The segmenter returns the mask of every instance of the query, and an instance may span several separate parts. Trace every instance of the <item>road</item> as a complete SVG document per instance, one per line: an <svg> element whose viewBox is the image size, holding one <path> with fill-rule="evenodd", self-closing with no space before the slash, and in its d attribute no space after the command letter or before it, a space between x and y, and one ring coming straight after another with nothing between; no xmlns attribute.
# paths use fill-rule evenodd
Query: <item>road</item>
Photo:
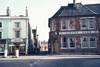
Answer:
<svg viewBox="0 0 100 67"><path fill-rule="evenodd" d="M77 58L79 59L76 58L74 59L69 58L71 59L53 59L55 60L51 59L45 60L47 59L43 60L0 60L0 67L100 67L100 59L95 59L97 58L93 59L89 59L91 58L87 59L82 58L84 59L80 58L82 59Z"/></svg>

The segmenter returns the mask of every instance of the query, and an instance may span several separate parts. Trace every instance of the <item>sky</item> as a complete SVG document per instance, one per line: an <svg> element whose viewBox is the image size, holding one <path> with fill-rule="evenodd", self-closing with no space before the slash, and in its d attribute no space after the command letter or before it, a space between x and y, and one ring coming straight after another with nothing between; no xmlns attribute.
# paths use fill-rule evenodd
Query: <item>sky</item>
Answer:
<svg viewBox="0 0 100 67"><path fill-rule="evenodd" d="M72 0L0 0L0 14L6 14L6 9L9 5L11 11L11 15L13 16L17 15L15 16L21 15L25 15L25 10L27 5L29 17L30 21L29 19L31 26L31 28L34 29L37 27L37 32L39 36L39 38L38 36L39 40L43 41L44 40L48 41L49 35L48 20L48 19L54 15L58 10L61 6L67 6L69 2L70 3L71 3L74 1ZM76 3L89 4L91 4L100 3L100 0L76 0Z"/></svg>

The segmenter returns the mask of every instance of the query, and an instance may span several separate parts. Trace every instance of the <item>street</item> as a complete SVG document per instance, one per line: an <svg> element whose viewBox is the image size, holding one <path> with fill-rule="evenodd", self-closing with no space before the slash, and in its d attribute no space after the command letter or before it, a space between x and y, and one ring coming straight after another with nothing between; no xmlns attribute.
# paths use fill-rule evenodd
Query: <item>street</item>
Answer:
<svg viewBox="0 0 100 67"><path fill-rule="evenodd" d="M0 67L100 67L100 59L96 59L95 57L95 59L91 58L93 59L89 58L90 59L81 58L77 58L73 59L75 58L71 59L72 58L68 59L46 59L42 60L44 59L40 60L0 60Z"/></svg>

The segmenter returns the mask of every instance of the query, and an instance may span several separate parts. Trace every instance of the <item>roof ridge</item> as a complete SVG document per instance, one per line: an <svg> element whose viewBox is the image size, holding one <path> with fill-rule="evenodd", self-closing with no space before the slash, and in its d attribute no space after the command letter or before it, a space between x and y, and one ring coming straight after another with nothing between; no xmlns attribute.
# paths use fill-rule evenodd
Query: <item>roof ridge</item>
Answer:
<svg viewBox="0 0 100 67"><path fill-rule="evenodd" d="M60 16L63 12L65 9L64 7L63 11L58 15Z"/></svg>
<svg viewBox="0 0 100 67"><path fill-rule="evenodd" d="M84 4L85 6L90 5L100 5L100 3L97 3L93 4Z"/></svg>
<svg viewBox="0 0 100 67"><path fill-rule="evenodd" d="M88 10L95 14L99 14L97 13L88 7L84 5L82 6L88 9Z"/></svg>

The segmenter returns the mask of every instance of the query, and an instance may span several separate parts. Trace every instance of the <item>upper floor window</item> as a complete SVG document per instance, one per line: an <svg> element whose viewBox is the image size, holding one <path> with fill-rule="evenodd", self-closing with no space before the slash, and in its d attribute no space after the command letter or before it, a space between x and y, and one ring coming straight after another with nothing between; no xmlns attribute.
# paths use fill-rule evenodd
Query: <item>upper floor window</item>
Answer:
<svg viewBox="0 0 100 67"><path fill-rule="evenodd" d="M81 29L87 29L88 27L88 22L86 18L84 18L80 20Z"/></svg>
<svg viewBox="0 0 100 67"><path fill-rule="evenodd" d="M61 22L61 29L63 30L67 29L67 23L69 23L65 21L68 21L66 19L62 19Z"/></svg>
<svg viewBox="0 0 100 67"><path fill-rule="evenodd" d="M75 30L75 19L69 19L68 26L68 30Z"/></svg>
<svg viewBox="0 0 100 67"><path fill-rule="evenodd" d="M89 25L89 29L95 29L95 26L96 22L95 18L89 18L88 21Z"/></svg>
<svg viewBox="0 0 100 67"><path fill-rule="evenodd" d="M53 19L50 25L51 30L54 31L56 30L56 21Z"/></svg>
<svg viewBox="0 0 100 67"><path fill-rule="evenodd" d="M20 22L15 22L15 26L19 28L20 26Z"/></svg>
<svg viewBox="0 0 100 67"><path fill-rule="evenodd" d="M80 24L81 28L82 29L95 29L96 20L93 16L92 18L90 17L85 17L87 18L81 18L80 21L81 26Z"/></svg>
<svg viewBox="0 0 100 67"><path fill-rule="evenodd" d="M0 27L2 27L2 22L0 22Z"/></svg>

